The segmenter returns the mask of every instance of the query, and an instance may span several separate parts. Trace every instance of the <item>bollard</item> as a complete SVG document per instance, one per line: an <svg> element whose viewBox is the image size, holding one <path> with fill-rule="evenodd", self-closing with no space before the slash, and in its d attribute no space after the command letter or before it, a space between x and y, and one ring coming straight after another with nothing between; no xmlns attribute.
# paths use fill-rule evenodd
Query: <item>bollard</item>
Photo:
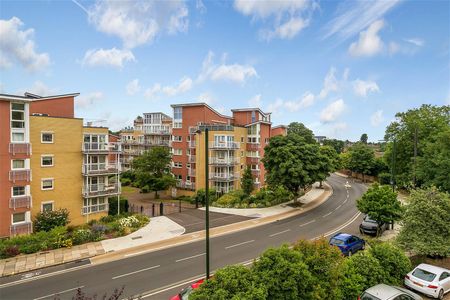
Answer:
<svg viewBox="0 0 450 300"><path fill-rule="evenodd" d="M152 217L156 216L155 215L155 205L153 202L152 207Z"/></svg>
<svg viewBox="0 0 450 300"><path fill-rule="evenodd" d="M141 204L140 211L142 215L143 213L143 206Z"/></svg>
<svg viewBox="0 0 450 300"><path fill-rule="evenodd" d="M160 215L163 216L164 215L163 208L164 210L164 206L162 202L160 202Z"/></svg>

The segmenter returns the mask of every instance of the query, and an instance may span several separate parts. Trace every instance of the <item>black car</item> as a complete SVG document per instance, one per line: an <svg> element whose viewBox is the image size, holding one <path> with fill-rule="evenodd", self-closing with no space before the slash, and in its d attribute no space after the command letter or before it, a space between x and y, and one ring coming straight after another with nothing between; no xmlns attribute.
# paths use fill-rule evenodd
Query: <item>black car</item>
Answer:
<svg viewBox="0 0 450 300"><path fill-rule="evenodd" d="M360 225L360 230L361 234L378 235L379 235L388 228L388 224L386 223L378 222L370 218L370 216L366 215L363 220L363 221Z"/></svg>

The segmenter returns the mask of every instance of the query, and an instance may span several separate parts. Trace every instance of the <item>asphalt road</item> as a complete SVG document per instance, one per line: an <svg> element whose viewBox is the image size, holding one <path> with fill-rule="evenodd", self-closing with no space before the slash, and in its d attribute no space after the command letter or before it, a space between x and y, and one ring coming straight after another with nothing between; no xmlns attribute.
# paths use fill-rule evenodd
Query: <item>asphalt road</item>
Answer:
<svg viewBox="0 0 450 300"><path fill-rule="evenodd" d="M116 288L125 287L123 297L140 294L143 299L168 299L170 295L175 294L190 281L204 275L205 255L205 245L203 240L141 255L134 256L104 264L89 266L55 275L47 275L0 286L0 296L1 300L18 299L71 299L78 287L82 287L83 291L89 295L96 294L101 297L106 291L109 295ZM325 202L316 208L301 215L265 225L217 237L211 239L211 266L212 270L228 265L250 261L257 257L268 247L274 247L301 239L311 239L322 235L329 236L335 231L344 231L356 233L360 215L355 206L355 200L362 195L366 188L363 184L351 183L352 187L347 190L344 186L346 179L333 174L327 181L333 188L333 195Z"/></svg>

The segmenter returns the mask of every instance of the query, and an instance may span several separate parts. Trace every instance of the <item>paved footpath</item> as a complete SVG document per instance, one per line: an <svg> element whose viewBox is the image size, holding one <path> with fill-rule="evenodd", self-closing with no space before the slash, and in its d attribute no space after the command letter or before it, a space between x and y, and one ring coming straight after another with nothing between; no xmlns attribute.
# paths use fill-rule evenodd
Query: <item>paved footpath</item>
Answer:
<svg viewBox="0 0 450 300"><path fill-rule="evenodd" d="M127 249L133 249L153 245L160 247L159 243L178 243L174 238L179 237L185 233L185 228L165 216L153 217L148 225L136 231L128 236L75 246L68 248L64 248L31 254L0 260L0 277L8 276L39 269L95 257L101 259L100 255L104 254L108 254L106 257L120 253ZM314 208L327 199L326 192L332 189L326 185L326 189L321 189L315 184L312 189L298 200L304 205L301 207L293 207L283 204L268 208L242 209L214 208L211 207L211 211L254 218L260 218L263 223L276 221L279 217L283 218L295 214ZM241 230L249 226L256 226L262 222L249 220L237 223L223 226L212 229L212 233L223 234L232 231Z"/></svg>

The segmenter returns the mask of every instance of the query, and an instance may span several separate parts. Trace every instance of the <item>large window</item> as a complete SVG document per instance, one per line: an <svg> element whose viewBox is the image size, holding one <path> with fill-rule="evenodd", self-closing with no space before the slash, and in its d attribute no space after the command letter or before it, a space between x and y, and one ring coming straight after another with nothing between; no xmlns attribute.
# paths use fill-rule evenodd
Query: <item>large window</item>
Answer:
<svg viewBox="0 0 450 300"><path fill-rule="evenodd" d="M25 140L25 134L22 132L12 132L12 141L15 142L24 142Z"/></svg>
<svg viewBox="0 0 450 300"><path fill-rule="evenodd" d="M25 169L25 160L23 159L14 159L16 160L12 160L12 168L13 170L18 169Z"/></svg>
<svg viewBox="0 0 450 300"><path fill-rule="evenodd" d="M83 213L86 214L95 213L105 211L109 210L108 209L107 203L105 198L104 197L100 197L98 198L92 198L84 199L83 206Z"/></svg>
<svg viewBox="0 0 450 300"><path fill-rule="evenodd" d="M182 118L182 107L174 107L174 120L181 120Z"/></svg>
<svg viewBox="0 0 450 300"><path fill-rule="evenodd" d="M12 223L14 224L18 223L22 223L26 221L26 213L24 212L22 213L14 213L12 216Z"/></svg>
<svg viewBox="0 0 450 300"><path fill-rule="evenodd" d="M173 149L173 155L182 155L182 149Z"/></svg>
<svg viewBox="0 0 450 300"><path fill-rule="evenodd" d="M173 124L173 128L182 128L182 122L174 122Z"/></svg>
<svg viewBox="0 0 450 300"><path fill-rule="evenodd" d="M25 128L25 104L21 103L12 103L11 106L11 128Z"/></svg>

